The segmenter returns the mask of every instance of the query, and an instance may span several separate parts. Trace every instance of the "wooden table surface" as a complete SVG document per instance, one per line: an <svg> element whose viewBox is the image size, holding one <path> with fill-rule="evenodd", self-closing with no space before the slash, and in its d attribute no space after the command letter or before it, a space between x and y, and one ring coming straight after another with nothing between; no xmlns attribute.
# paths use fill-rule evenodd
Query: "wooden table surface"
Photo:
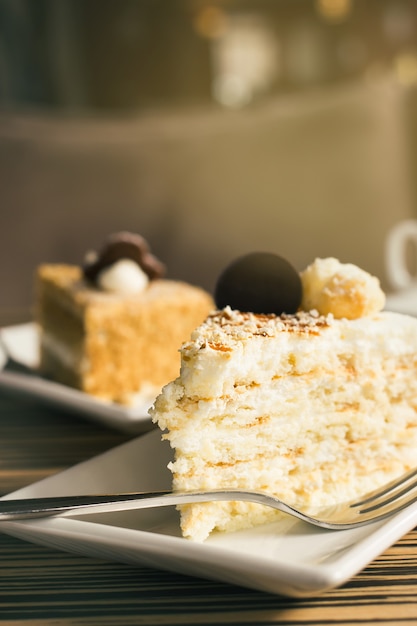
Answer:
<svg viewBox="0 0 417 626"><path fill-rule="evenodd" d="M239 624L344 625L377 624L392 625L417 624L417 529L407 535L341 588L310 599L289 599L230 585L147 568L130 566L57 551L0 534L0 623L34 625L80 624L84 625L177 624ZM55 408L46 407L35 400L10 394L0 388L0 493L4 494L60 471L128 440L129 436L103 427Z"/></svg>

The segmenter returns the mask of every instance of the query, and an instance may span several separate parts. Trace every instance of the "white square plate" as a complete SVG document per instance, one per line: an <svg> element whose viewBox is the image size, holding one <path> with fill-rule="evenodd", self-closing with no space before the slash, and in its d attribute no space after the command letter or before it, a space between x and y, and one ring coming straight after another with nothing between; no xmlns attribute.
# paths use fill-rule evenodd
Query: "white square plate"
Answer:
<svg viewBox="0 0 417 626"><path fill-rule="evenodd" d="M281 521L248 530L225 534L215 533L204 543L195 543L181 537L177 512L171 507L117 513L8 522L2 522L1 529L9 534L34 542L68 551L121 562L144 565L217 580L279 594L297 597L311 596L343 584L417 524L417 502L386 521L351 530L331 531L316 528L289 517ZM31 497L69 494L164 490L170 488L171 476L166 467L172 455L169 445L161 440L160 431L153 431L90 460L14 493L6 497Z"/></svg>
<svg viewBox="0 0 417 626"><path fill-rule="evenodd" d="M33 374L27 374L2 370L6 362L6 356L0 345L0 387L31 395L42 401L53 405L60 406L77 414L124 432L139 434L151 429L152 424L147 411L153 403L154 397L149 396L133 406L128 407L114 403L101 401L85 393L46 379L37 374L36 370L39 360L39 338L37 326L33 322L1 329L1 338L3 343L7 348L8 354L16 361L33 370Z"/></svg>

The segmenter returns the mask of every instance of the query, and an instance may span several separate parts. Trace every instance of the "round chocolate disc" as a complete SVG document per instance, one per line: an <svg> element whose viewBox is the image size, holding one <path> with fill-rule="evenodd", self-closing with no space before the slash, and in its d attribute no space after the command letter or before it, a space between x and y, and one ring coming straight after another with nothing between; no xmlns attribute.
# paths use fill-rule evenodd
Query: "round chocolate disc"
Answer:
<svg viewBox="0 0 417 626"><path fill-rule="evenodd" d="M215 290L215 297L216 305L219 309L229 306L240 311L267 314L272 313L277 315L295 313L300 306L302 295L302 286L299 274L288 261L273 253L253 252L235 260L222 272L218 279Z"/></svg>

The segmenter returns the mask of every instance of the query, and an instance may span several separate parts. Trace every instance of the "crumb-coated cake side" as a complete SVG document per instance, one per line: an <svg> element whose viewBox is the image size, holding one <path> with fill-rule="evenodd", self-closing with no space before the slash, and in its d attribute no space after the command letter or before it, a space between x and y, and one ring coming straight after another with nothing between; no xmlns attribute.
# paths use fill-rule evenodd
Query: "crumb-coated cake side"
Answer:
<svg viewBox="0 0 417 626"><path fill-rule="evenodd" d="M116 289L104 289L87 278L81 266L46 264L39 267L37 273L37 318L41 334L41 371L56 380L81 390L103 400L132 405L139 398L152 400L164 385L178 374L180 365L179 348L192 329L202 321L213 307L212 297L202 289L185 283L161 278L146 281L142 289L134 290L125 289L123 293ZM112 284L120 282L120 277L111 278Z"/></svg>
<svg viewBox="0 0 417 626"><path fill-rule="evenodd" d="M314 308L280 315L244 312L227 307L212 313L181 348L181 375L164 388L152 410L152 415L175 450L175 459L171 466L174 489L183 490L229 488L253 489L273 493L295 506L316 506L344 501L370 490L417 464L417 320L403 315L379 311L384 304L384 294L379 290L368 289L370 276L360 270L360 281L349 282L349 290L337 289L336 317L332 312L321 313ZM204 540L213 530L230 531L274 520L284 514L259 505L239 502L189 504L180 508L183 535L195 540ZM300 276L302 285L314 306L320 301L323 285L314 288L308 281L316 273L313 266ZM358 308L355 290L362 300L367 300L366 313L348 319L345 312ZM344 265L337 262L337 271L343 275Z"/></svg>

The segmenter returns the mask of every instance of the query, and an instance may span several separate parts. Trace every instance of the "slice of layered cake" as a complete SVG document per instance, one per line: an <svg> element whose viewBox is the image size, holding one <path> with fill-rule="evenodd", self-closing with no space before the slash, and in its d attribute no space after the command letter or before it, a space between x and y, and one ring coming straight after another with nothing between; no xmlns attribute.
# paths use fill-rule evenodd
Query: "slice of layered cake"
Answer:
<svg viewBox="0 0 417 626"><path fill-rule="evenodd" d="M44 265L38 268L36 314L40 329L40 368L42 373L61 383L74 387L103 400L127 404L140 400L152 402L162 386L178 374L180 365L179 348L194 327L202 322L214 305L211 296L203 290L186 283L163 279L164 267L150 252L147 244L141 236L129 233L118 233L108 239L99 254L90 255L84 266Z"/></svg>
<svg viewBox="0 0 417 626"><path fill-rule="evenodd" d="M334 259L318 259L299 276L281 259L277 260L269 255L250 255L233 263L220 277L216 290L216 302L222 308L212 313L181 348L181 375L165 387L152 409L152 415L175 450L175 460L170 466L175 490L197 490L231 488L258 490L274 494L296 507L317 506L342 502L372 490L417 464L417 319L383 311L385 297L376 279L353 265L340 263ZM236 502L190 504L180 507L183 536L202 541L213 531L230 531L271 521L285 514L255 504Z"/></svg>

